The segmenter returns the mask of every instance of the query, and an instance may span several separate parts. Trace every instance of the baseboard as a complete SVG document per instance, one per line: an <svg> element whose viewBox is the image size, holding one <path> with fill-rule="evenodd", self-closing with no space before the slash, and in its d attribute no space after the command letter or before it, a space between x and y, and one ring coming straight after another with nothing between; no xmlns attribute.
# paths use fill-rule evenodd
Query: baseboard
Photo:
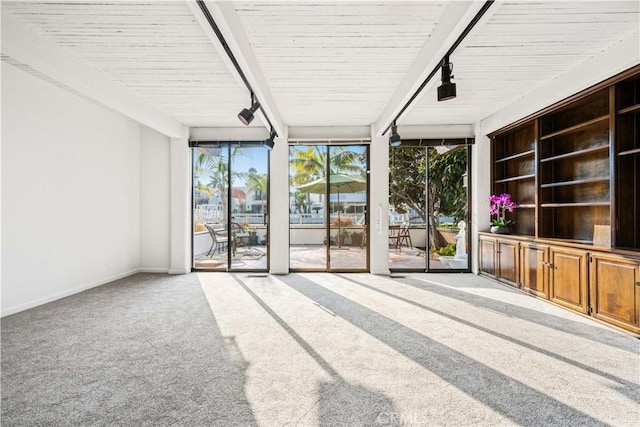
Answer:
<svg viewBox="0 0 640 427"><path fill-rule="evenodd" d="M184 269L169 269L168 271L164 270L169 274L186 274L190 272L190 270Z"/></svg>
<svg viewBox="0 0 640 427"><path fill-rule="evenodd" d="M142 273L160 273L169 274L169 270L166 268L141 268L137 270L137 272Z"/></svg>
<svg viewBox="0 0 640 427"><path fill-rule="evenodd" d="M106 278L105 278L77 287L53 294L46 297L35 300L9 308L0 312L0 317L4 317L13 314L41 305L63 298L70 296L95 287L136 274L142 270L140 269L135 269L122 273Z"/></svg>

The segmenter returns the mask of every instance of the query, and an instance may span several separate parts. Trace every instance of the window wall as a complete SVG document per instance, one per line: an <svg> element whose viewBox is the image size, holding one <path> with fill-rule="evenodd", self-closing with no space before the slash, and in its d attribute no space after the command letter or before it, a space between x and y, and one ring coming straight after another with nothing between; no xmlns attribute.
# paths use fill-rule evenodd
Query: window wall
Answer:
<svg viewBox="0 0 640 427"><path fill-rule="evenodd" d="M290 184L290 269L310 271L368 271L367 235L368 231L368 145L291 145L289 158Z"/></svg>
<svg viewBox="0 0 640 427"><path fill-rule="evenodd" d="M469 195L468 170L470 155L470 145L448 145L426 146L406 144L403 140L403 146L390 148L389 253L389 270L438 271L469 271Z"/></svg>

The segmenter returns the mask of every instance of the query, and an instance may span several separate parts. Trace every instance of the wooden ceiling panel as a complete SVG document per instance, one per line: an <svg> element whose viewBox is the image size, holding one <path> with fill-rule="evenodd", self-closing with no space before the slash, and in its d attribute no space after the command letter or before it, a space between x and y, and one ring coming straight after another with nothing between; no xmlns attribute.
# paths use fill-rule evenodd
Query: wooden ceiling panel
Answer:
<svg viewBox="0 0 640 427"><path fill-rule="evenodd" d="M535 2L507 2L494 4L497 9L483 26L469 35L451 57L454 67L454 81L457 85L457 98L444 102L437 102L436 88L441 84L439 72L433 79L429 89L401 119L398 124L465 124L474 123L505 107L549 81L555 79L591 58L601 53L630 35L639 33L639 2L633 1L611 2L553 2L539 1Z"/></svg>
<svg viewBox="0 0 640 427"><path fill-rule="evenodd" d="M100 71L170 116L189 126L238 126L237 112L248 104L249 96L245 88L237 83L185 3L180 1L154 2L141 3L131 2L2 2L3 12L8 11L18 20L42 36L49 38L87 64Z"/></svg>
<svg viewBox="0 0 640 427"><path fill-rule="evenodd" d="M292 126L332 126L367 125L375 121L435 27L447 6L446 2L380 2L249 3L244 2L236 4L236 10L284 120Z"/></svg>
<svg viewBox="0 0 640 427"><path fill-rule="evenodd" d="M457 1L257 1L234 1L233 6L254 55L282 119L288 126L367 126L377 120L405 77L426 43L445 19L447 9ZM249 103L249 93L232 74L185 1L68 1L18 2L2 0L2 10L36 33L51 40L83 62L175 119L189 126L238 127L237 112ZM503 1L494 3L487 19L482 21L452 55L458 98L442 103L437 102L435 93L441 77L437 74L427 90L398 121L399 125L450 124L470 124L483 119L600 54L639 30L640 1ZM251 126L262 126L257 119Z"/></svg>

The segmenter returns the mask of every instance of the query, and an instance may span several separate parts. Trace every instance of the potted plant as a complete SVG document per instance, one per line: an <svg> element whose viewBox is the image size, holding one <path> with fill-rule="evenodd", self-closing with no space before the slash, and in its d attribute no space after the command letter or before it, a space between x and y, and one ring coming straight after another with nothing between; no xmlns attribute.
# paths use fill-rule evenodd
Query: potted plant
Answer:
<svg viewBox="0 0 640 427"><path fill-rule="evenodd" d="M351 235L351 244L354 246L362 246L363 238L363 233L361 232L353 232Z"/></svg>
<svg viewBox="0 0 640 427"><path fill-rule="evenodd" d="M346 240L350 235L350 234L347 229L341 228L343 229L340 229L338 237L338 246L342 246L345 245Z"/></svg>
<svg viewBox="0 0 640 427"><path fill-rule="evenodd" d="M517 205L511 200L511 195L507 193L503 193L499 196L493 195L489 196L490 206L490 213L492 217L490 232L498 234L506 234L512 231L511 227L514 223L510 220L506 219L506 211L513 212Z"/></svg>
<svg viewBox="0 0 640 427"><path fill-rule="evenodd" d="M339 217L333 220L331 224L333 228L338 229L338 246L344 245L346 239L350 234L346 228L353 225L353 221L348 217L343 218Z"/></svg>

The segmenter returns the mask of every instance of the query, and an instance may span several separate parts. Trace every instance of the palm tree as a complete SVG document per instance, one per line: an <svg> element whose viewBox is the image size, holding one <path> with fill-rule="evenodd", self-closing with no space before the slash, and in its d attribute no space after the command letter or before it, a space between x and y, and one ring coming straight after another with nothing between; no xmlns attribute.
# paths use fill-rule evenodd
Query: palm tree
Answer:
<svg viewBox="0 0 640 427"><path fill-rule="evenodd" d="M227 193L227 187L229 179L229 159L225 156L221 155L224 149L216 149L198 148L200 152L194 164L194 179L196 179L196 185L200 191L204 191L198 179L204 176L208 178L209 182L205 185L210 189L213 188L219 191L221 201L222 219L223 224L227 224L227 212L228 208ZM231 148L230 158L232 159L244 153L239 147ZM247 174L239 172L232 172L231 177L231 186L235 179L244 177ZM214 192L209 190L210 194Z"/></svg>
<svg viewBox="0 0 640 427"><path fill-rule="evenodd" d="M348 149L344 146L328 146L310 145L303 149L295 147L290 148L290 165L295 174L291 177L291 183L296 186L302 185L317 179L326 177L327 173L331 175L339 173L357 173L363 176L367 173L362 166L362 154ZM304 195L307 198L306 209L308 211L311 205L309 193ZM327 171L327 152L329 152L329 163Z"/></svg>
<svg viewBox="0 0 640 427"><path fill-rule="evenodd" d="M267 193L267 178L266 174L257 174L255 169L251 168L247 177L246 182L247 185L255 194L260 196L261 204L261 212L264 213L265 211L265 196Z"/></svg>

